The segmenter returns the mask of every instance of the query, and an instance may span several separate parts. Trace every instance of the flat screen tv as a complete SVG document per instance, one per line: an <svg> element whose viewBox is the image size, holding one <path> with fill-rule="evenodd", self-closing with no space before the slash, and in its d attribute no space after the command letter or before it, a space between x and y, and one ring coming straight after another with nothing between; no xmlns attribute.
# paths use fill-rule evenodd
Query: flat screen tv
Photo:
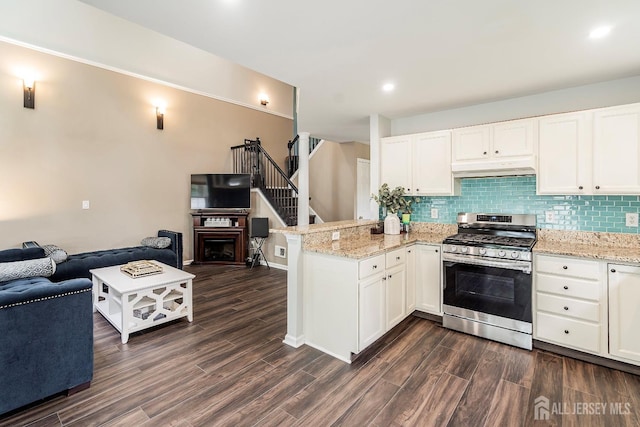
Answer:
<svg viewBox="0 0 640 427"><path fill-rule="evenodd" d="M191 174L191 209L250 209L250 174Z"/></svg>

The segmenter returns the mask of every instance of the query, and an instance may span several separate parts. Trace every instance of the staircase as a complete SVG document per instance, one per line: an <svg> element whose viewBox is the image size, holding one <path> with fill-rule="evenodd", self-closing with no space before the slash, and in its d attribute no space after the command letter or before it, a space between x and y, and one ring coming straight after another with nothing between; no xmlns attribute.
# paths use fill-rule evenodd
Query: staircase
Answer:
<svg viewBox="0 0 640 427"><path fill-rule="evenodd" d="M298 163L299 155L298 157L299 149L298 151L299 143L299 137L297 134L294 139L288 142L288 146L289 154L286 160L287 170L287 174L290 179L298 169L299 161ZM321 141L321 138L309 137L309 155Z"/></svg>
<svg viewBox="0 0 640 427"><path fill-rule="evenodd" d="M262 147L259 138L255 140L245 139L242 145L231 147L234 173L242 173L251 174L251 186L260 190L287 226L297 226L298 204L298 189L285 173ZM310 215L309 224L315 223L315 215Z"/></svg>

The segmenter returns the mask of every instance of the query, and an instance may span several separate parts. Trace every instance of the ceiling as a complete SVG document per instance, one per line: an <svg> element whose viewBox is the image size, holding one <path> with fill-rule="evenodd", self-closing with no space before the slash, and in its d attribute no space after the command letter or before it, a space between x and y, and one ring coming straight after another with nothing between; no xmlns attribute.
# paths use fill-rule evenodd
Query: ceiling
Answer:
<svg viewBox="0 0 640 427"><path fill-rule="evenodd" d="M170 0L80 0L113 14L300 88L298 129L334 141L369 141L369 116L374 113L393 119L631 76L640 75L640 0L397 0L326 0L313 2L296 0L192 0L185 2ZM593 28L605 24L612 26L610 36L597 40L589 39L588 34ZM387 94L380 89L385 82L395 82L395 90Z"/></svg>

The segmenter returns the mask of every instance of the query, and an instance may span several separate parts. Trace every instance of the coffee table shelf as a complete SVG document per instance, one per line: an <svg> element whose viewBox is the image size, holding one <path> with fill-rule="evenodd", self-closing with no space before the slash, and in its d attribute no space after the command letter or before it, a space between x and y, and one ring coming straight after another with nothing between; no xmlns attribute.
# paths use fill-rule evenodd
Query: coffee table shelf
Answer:
<svg viewBox="0 0 640 427"><path fill-rule="evenodd" d="M186 316L189 322L193 322L192 289L192 279L196 276L164 264L157 262L163 269L163 273L137 278L133 278L120 271L120 266L108 267L91 270L93 281L94 311L100 312L121 334L121 339L123 344L128 342L130 333L142 330Z"/></svg>

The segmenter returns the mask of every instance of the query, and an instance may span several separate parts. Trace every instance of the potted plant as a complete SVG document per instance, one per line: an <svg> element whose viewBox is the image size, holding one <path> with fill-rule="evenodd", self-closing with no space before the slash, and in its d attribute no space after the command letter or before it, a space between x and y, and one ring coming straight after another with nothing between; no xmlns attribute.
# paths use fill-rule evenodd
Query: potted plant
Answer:
<svg viewBox="0 0 640 427"><path fill-rule="evenodd" d="M411 204L419 199L405 197L405 192L404 187L399 186L391 190L387 183L385 183L379 188L378 195L372 194L372 198L382 207L385 215L384 230L385 234L400 234L400 221L397 212L407 213L411 213Z"/></svg>

